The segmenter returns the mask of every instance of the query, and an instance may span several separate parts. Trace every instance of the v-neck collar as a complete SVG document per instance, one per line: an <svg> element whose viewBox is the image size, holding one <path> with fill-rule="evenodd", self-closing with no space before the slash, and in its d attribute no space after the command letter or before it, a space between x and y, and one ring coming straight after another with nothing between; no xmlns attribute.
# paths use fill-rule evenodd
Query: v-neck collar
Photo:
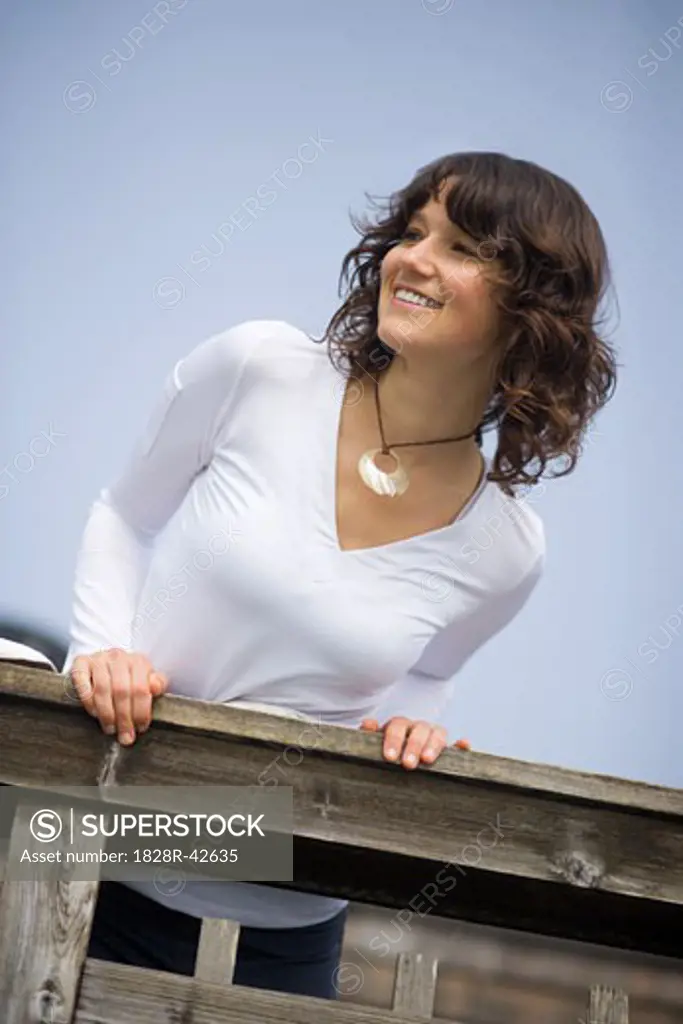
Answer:
<svg viewBox="0 0 683 1024"><path fill-rule="evenodd" d="M337 516L338 502L338 492L337 485L340 437L343 411L350 377L332 365L326 351L323 356L330 374L322 373L314 366L314 387L318 387L318 400L316 404L320 434L323 440L322 453L323 464L320 471L319 515L322 534L338 560L348 562L379 557L386 558L423 547L427 544L438 544L442 541L452 541L462 530L463 524L486 488L490 462L483 454L484 466L479 484L455 520L443 526L404 538L372 546L346 549L340 545Z"/></svg>

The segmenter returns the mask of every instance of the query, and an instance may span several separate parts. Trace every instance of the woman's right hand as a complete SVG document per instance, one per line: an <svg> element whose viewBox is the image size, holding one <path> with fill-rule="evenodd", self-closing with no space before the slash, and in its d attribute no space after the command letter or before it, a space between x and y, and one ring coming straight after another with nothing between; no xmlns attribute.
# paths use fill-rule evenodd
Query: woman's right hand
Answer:
<svg viewBox="0 0 683 1024"><path fill-rule="evenodd" d="M73 661L70 673L77 693L86 711L98 719L104 732L110 735L117 733L119 742L124 745L133 744L137 734L145 732L151 723L152 699L164 693L168 685L168 677L154 669L147 657L143 654L128 652L120 648L112 648L87 655L79 655Z"/></svg>

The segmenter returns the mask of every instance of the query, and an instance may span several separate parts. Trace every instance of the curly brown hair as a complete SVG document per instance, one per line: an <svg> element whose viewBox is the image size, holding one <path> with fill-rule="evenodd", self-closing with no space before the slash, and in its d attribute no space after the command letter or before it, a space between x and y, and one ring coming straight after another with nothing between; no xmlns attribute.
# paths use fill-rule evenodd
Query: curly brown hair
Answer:
<svg viewBox="0 0 683 1024"><path fill-rule="evenodd" d="M413 215L447 186L445 204L450 220L483 247L494 239L496 265L502 271L492 295L502 315L501 346L496 385L475 436L481 446L485 428L498 429L498 444L488 477L512 496L515 486L537 484L551 458L566 457L570 462L552 476L563 477L574 470L589 423L614 393L617 364L612 346L601 336L602 322L598 312L611 280L605 242L597 220L577 190L566 181L534 163L493 152L465 152L444 156L419 169L409 184L382 201L366 196L380 213L375 220L350 218L361 239L343 258L338 289L344 301L331 318L320 341L327 342L329 356L336 368L357 379L369 373L375 380L395 356L377 336L381 262L386 254L400 241Z"/></svg>

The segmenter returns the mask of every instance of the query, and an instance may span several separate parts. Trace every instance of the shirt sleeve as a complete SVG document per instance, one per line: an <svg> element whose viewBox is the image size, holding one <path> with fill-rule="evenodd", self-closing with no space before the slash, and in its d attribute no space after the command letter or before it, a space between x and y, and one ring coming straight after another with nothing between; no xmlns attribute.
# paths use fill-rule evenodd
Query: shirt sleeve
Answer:
<svg viewBox="0 0 683 1024"><path fill-rule="evenodd" d="M164 380L161 393L121 474L107 487L102 489L90 508L76 563L69 646L62 673L68 672L76 655L112 647L131 649L132 627L138 597L147 572L154 539L178 508L195 477L209 464L219 430L229 409L248 356L259 333L250 325L239 325L205 340L178 362Z"/></svg>
<svg viewBox="0 0 683 1024"><path fill-rule="evenodd" d="M520 612L529 599L541 577L545 562L545 554L543 550L538 556L532 568L513 589L490 598L471 614L457 617L432 638L415 664L404 676L395 683L376 710L380 723L396 716L439 723L453 695L456 676L472 655L486 642L502 631Z"/></svg>

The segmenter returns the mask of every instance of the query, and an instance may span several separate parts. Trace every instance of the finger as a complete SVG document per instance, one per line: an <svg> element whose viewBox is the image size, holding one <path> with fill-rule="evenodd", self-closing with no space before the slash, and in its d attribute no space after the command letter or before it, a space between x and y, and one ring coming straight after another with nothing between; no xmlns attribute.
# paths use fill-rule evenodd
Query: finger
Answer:
<svg viewBox="0 0 683 1024"><path fill-rule="evenodd" d="M132 717L131 696L131 672L127 656L123 655L119 656L116 652L111 652L108 665L111 679L111 688L116 720L116 729L120 743L127 746L134 741L135 735Z"/></svg>
<svg viewBox="0 0 683 1024"><path fill-rule="evenodd" d="M150 679L150 691L153 697L161 696L168 689L168 679L163 673L157 672L153 672Z"/></svg>
<svg viewBox="0 0 683 1024"><path fill-rule="evenodd" d="M111 679L107 663L103 658L94 658L89 661L93 688L93 695L95 713L104 732L112 736L116 731L116 715L111 688Z"/></svg>
<svg viewBox="0 0 683 1024"><path fill-rule="evenodd" d="M465 750L471 750L471 745L469 740L465 738L461 738L456 741L453 744L454 747Z"/></svg>
<svg viewBox="0 0 683 1024"><path fill-rule="evenodd" d="M379 722L375 719L363 719L360 725L360 729L375 732L379 730Z"/></svg>
<svg viewBox="0 0 683 1024"><path fill-rule="evenodd" d="M397 761L400 757L402 752L408 729L411 723L409 719L396 717L391 719L384 727L384 732L383 753L385 758L392 761Z"/></svg>
<svg viewBox="0 0 683 1024"><path fill-rule="evenodd" d="M403 754L402 761L403 766L409 769L415 768L418 765L423 748L426 746L432 731L432 726L426 722L419 721L412 723Z"/></svg>
<svg viewBox="0 0 683 1024"><path fill-rule="evenodd" d="M422 751L421 758L424 763L433 763L439 756L447 744L447 730L443 727L433 727Z"/></svg>
<svg viewBox="0 0 683 1024"><path fill-rule="evenodd" d="M130 663L131 695L131 717L136 731L143 732L147 730L151 721L152 707L152 697L150 689L150 682L151 674L148 662L145 658L133 658Z"/></svg>
<svg viewBox="0 0 683 1024"><path fill-rule="evenodd" d="M82 705L88 713L94 716L96 713L94 702L94 689L91 674L90 659L84 655L80 655L75 658L72 665L70 674L73 683L74 689Z"/></svg>

